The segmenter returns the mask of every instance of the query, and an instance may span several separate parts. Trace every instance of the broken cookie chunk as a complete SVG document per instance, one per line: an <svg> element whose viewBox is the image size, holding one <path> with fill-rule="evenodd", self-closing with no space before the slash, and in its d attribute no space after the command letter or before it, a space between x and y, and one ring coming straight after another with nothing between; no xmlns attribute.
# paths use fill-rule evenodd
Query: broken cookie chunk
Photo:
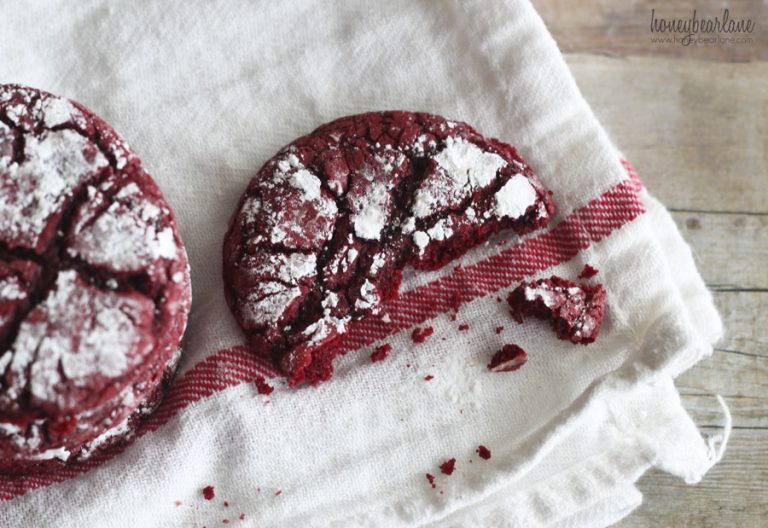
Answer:
<svg viewBox="0 0 768 528"><path fill-rule="evenodd" d="M605 291L602 285L580 284L555 276L549 278L522 284L509 294L508 300L513 318L521 323L524 317L531 316L544 320L549 320L559 339L568 340L576 344L588 344L594 342L598 337L605 309Z"/></svg>

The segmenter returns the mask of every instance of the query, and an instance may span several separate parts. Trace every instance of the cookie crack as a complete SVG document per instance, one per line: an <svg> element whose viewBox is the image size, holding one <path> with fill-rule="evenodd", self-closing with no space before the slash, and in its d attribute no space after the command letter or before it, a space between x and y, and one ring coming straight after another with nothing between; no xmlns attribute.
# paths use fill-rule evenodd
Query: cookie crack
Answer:
<svg viewBox="0 0 768 528"><path fill-rule="evenodd" d="M82 259L68 257L66 239L75 211L88 200L87 190L89 186L101 186L111 175L125 174L124 170L117 168L117 161L113 153L102 145L104 138L99 124L92 121L93 133L89 135L72 121L49 128L39 125L32 131L25 130L4 115L0 115L0 120L14 132L14 163L21 164L27 159L24 149L27 135L39 136L45 131L71 130L85 139L103 155L108 164L75 188L56 225L53 238L41 252L25 248L13 248L0 241L0 260L7 262L18 259L32 261L41 267L37 280L32 282L24 308L17 313L7 327L4 338L0 343L0 352L9 350L17 338L21 326L28 316L45 298L51 290L59 272L72 268L91 285L105 292L136 292L151 300L155 308L155 325L158 321L160 304L167 285L163 285L153 294L148 286L152 282L147 271L143 271L123 277L107 267L102 268L89 264ZM33 109L38 103L41 96L35 95L27 106ZM115 203L110 200L104 207ZM118 284L112 289L111 284Z"/></svg>

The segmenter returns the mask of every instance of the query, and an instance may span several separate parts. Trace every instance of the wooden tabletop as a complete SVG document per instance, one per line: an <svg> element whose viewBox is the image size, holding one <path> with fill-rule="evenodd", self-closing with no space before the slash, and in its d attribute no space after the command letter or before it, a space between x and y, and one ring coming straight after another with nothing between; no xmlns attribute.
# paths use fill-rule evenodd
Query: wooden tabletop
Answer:
<svg viewBox="0 0 768 528"><path fill-rule="evenodd" d="M670 209L684 237L693 248L699 269L713 294L727 332L713 354L680 377L676 383L686 407L705 434L719 431L723 419L714 395L723 395L733 413L733 432L724 458L696 485L687 485L681 480L653 469L637 483L644 496L643 504L618 527L768 527L768 286L768 2L757 0L659 2L608 0L533 0L560 47L584 95L616 144L636 167L650 191ZM756 27L739 42L688 45L652 41L651 17L688 18L696 8L698 18L722 17L725 7L732 19L751 19Z"/></svg>

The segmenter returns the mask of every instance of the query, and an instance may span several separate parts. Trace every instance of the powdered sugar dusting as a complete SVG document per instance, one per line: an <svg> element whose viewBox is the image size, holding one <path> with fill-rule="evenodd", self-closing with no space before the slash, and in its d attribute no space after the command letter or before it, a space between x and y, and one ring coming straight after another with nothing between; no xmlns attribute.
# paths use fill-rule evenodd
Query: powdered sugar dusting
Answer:
<svg viewBox="0 0 768 528"><path fill-rule="evenodd" d="M427 230L427 233L431 239L439 241L444 240L452 236L453 232L451 228L452 222L450 218L444 218L437 221L432 227Z"/></svg>
<svg viewBox="0 0 768 528"><path fill-rule="evenodd" d="M367 239L378 240L383 229L387 218L386 206L389 198L386 184L382 182L375 182L372 186L364 204L358 204L359 212L352 215L353 223L356 235L359 237Z"/></svg>
<svg viewBox="0 0 768 528"><path fill-rule="evenodd" d="M42 120L46 127L51 128L65 124L69 122L77 120L78 124L82 124L83 117L81 112L74 107L68 100L57 97L48 97L43 100L41 108L42 112Z"/></svg>
<svg viewBox="0 0 768 528"><path fill-rule="evenodd" d="M421 231L417 231L413 233L413 240L416 246L418 247L420 251L423 251L429 243L430 238L425 232Z"/></svg>
<svg viewBox="0 0 768 528"><path fill-rule="evenodd" d="M289 153L281 159L273 163L271 176L259 182L262 189L262 199L253 198L244 202L240 214L245 223L258 223L269 227L269 243L291 247L308 247L326 241L332 235L333 223L338 211L335 201L323 192L320 179L302 164L298 157L293 153ZM307 203L311 205L312 212L311 217L301 210L300 203ZM257 243L264 241L257 237L253 241ZM264 195L270 196L268 200Z"/></svg>
<svg viewBox="0 0 768 528"><path fill-rule="evenodd" d="M8 393L18 395L28 383L34 401L48 403L65 404L66 385L82 386L88 378L95 376L111 379L122 376L151 350L154 343L143 334L148 330L138 326L140 321L151 321L154 305L150 300L142 297L131 297L111 292L104 292L89 286L79 279L75 270L59 272L55 286L43 302L32 311L22 325L11 349L12 359L10 366L15 381Z"/></svg>
<svg viewBox="0 0 768 528"><path fill-rule="evenodd" d="M542 287L538 288L527 286L524 291L525 296L526 300L530 301L534 301L539 298L547 307L553 307L555 301L552 292L552 290L546 287Z"/></svg>
<svg viewBox="0 0 768 528"><path fill-rule="evenodd" d="M360 297L356 300L355 307L360 310L367 310L376 307L378 304L380 299L375 285L366 279L360 291Z"/></svg>
<svg viewBox="0 0 768 528"><path fill-rule="evenodd" d="M495 214L500 217L505 217L518 218L524 214L528 208L536 202L537 196L535 189L527 178L521 174L517 174L504 184L500 190L495 193Z"/></svg>
<svg viewBox="0 0 768 528"><path fill-rule="evenodd" d="M69 249L70 253L83 258L92 264L107 265L117 271L135 271L143 269L148 263L161 259L172 259L176 257L179 247L170 226L161 227L164 216L160 208L148 200L135 183L131 183L120 190L115 196L115 200L105 211L91 210L88 203L84 204L85 213L76 227Z"/></svg>
<svg viewBox="0 0 768 528"><path fill-rule="evenodd" d="M339 318L332 316L326 316L310 325L301 333L306 339L306 344L311 346L324 341L330 336L337 335L345 333L350 317Z"/></svg>
<svg viewBox="0 0 768 528"><path fill-rule="evenodd" d="M385 256L381 253L376 253L373 258L369 270L369 274L373 275L377 274L380 269L384 266L385 262Z"/></svg>
<svg viewBox="0 0 768 528"><path fill-rule="evenodd" d="M57 448L50 449L39 453L28 455L28 458L32 460L47 460L55 458L64 461L68 460L72 453L67 449L63 447L59 447Z"/></svg>
<svg viewBox="0 0 768 528"><path fill-rule="evenodd" d="M0 280L0 301L10 301L23 300L28 296L25 288L23 288L18 278L13 276Z"/></svg>
<svg viewBox="0 0 768 528"><path fill-rule="evenodd" d="M485 188L495 179L497 172L507 164L498 154L483 151L472 143L460 138L447 137L445 148L434 157L437 162L456 183L463 186L468 184L474 188Z"/></svg>
<svg viewBox="0 0 768 528"><path fill-rule="evenodd" d="M298 299L302 293L300 288L295 286L287 286L279 282L270 281L260 283L249 293L241 310L241 315L245 323L251 327L260 327L278 321L292 303Z"/></svg>
<svg viewBox="0 0 768 528"><path fill-rule="evenodd" d="M379 240L388 219L391 206L391 198L389 190L391 185L391 173L404 162L405 158L401 153L390 150L384 152L373 157L378 167L367 167L356 176L364 181L355 182L364 186L366 192L358 193L350 193L349 200L351 211L351 217L356 235L362 239Z"/></svg>
<svg viewBox="0 0 768 528"><path fill-rule="evenodd" d="M258 214L261 209L261 200L257 197L253 196L249 197L245 200L241 209L241 215L243 220L246 225L255 223Z"/></svg>
<svg viewBox="0 0 768 528"><path fill-rule="evenodd" d="M320 180L312 173L305 169L301 169L291 174L289 178L290 182L295 188L303 190L305 200L315 200L319 198L321 194L320 190L321 186Z"/></svg>
<svg viewBox="0 0 768 528"><path fill-rule="evenodd" d="M296 285L303 279L314 276L317 258L315 254L292 253L288 254L278 253L274 254L258 253L260 254L247 256L243 261L243 265L249 275L255 278L264 277L272 277L284 283L291 285Z"/></svg>
<svg viewBox="0 0 768 528"><path fill-rule="evenodd" d="M24 148L26 159L21 164L13 162L1 169L7 175L0 183L0 228L10 239L18 241L19 245L29 248L35 247L51 216L59 210L64 202L71 197L75 189L100 169L107 166L107 159L83 137L71 130L46 131L38 137L30 135L26 136Z"/></svg>
<svg viewBox="0 0 768 528"><path fill-rule="evenodd" d="M497 154L483 151L474 144L462 138L449 136L445 141L445 147L433 157L439 169L434 178L428 178L415 194L412 212L416 218L424 218L444 208L454 206L469 196L474 190L485 188L495 180L499 170L506 166L504 159Z"/></svg>
<svg viewBox="0 0 768 528"><path fill-rule="evenodd" d="M97 437L86 444L80 453L81 458L88 458L100 447L113 438L124 436L130 429L130 416L117 425L105 431Z"/></svg>

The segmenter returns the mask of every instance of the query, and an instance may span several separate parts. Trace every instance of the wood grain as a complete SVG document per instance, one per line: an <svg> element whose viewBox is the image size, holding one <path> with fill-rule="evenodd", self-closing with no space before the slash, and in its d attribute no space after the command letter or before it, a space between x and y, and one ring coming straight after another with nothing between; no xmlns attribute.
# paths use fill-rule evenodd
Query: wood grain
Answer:
<svg viewBox="0 0 768 528"><path fill-rule="evenodd" d="M739 214L721 214L692 211L679 211L672 214L684 237L691 246L698 266L704 273L710 287L714 289L768 289L768 214L751 215Z"/></svg>
<svg viewBox="0 0 768 528"><path fill-rule="evenodd" d="M565 56L580 88L603 125L627 158L633 163L652 192L673 210L690 210L768 213L768 63L741 64L711 63L669 58L632 57L623 59L579 54Z"/></svg>
<svg viewBox="0 0 768 528"><path fill-rule="evenodd" d="M560 0L533 0L559 44L579 86L596 115L625 156L635 165L650 191L669 207L681 233L691 246L699 268L721 314L727 332L711 356L676 379L684 405L705 435L721 431L723 416L713 394L721 394L731 407L734 429L724 458L695 487L660 471L650 471L637 483L644 496L644 505L617 525L626 528L653 527L768 527L768 289L768 62L768 6L768 2L743 0L655 2L639 0L591 0L583 2ZM650 43L650 12L655 8L658 16L685 18L696 8L698 16L713 16L728 7L732 16L751 18L757 24L752 45L688 47Z"/></svg>
<svg viewBox="0 0 768 528"><path fill-rule="evenodd" d="M681 483L680 479L657 471L650 472L640 479L638 485L644 495L644 502L632 515L618 523L616 527L625 528L667 527L674 528L765 528L768 514L768 446L763 433L746 430L734 430L724 459L711 470L699 484L689 486Z"/></svg>

